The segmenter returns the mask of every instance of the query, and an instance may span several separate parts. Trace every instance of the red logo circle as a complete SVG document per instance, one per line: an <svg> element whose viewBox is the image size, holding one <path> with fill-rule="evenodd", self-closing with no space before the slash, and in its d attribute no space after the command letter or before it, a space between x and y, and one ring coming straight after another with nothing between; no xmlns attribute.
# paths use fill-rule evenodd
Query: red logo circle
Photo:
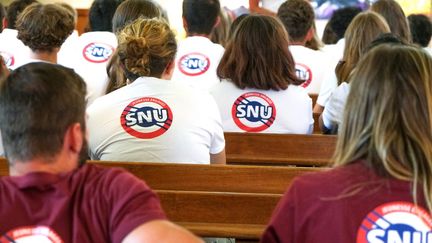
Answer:
<svg viewBox="0 0 432 243"><path fill-rule="evenodd" d="M296 71L296 75L299 79L304 81L301 85L301 87L305 88L309 86L312 81L313 76L312 73L311 69L306 65L304 64L296 63L295 67Z"/></svg>
<svg viewBox="0 0 432 243"><path fill-rule="evenodd" d="M44 226L28 226L16 228L7 232L0 238L0 242L42 242L59 243L63 243L63 241L60 237L55 231L48 227Z"/></svg>
<svg viewBox="0 0 432 243"><path fill-rule="evenodd" d="M170 127L173 120L173 115L171 109L166 103L159 99L150 97L144 97L135 100L126 106L121 115L120 122L124 130L129 134L137 138L144 139L150 139L163 135Z"/></svg>
<svg viewBox="0 0 432 243"><path fill-rule="evenodd" d="M247 132L258 132L263 131L267 129L272 125L275 120L276 116L276 108L273 102L270 98L263 94L258 92L250 92L242 95L236 99L232 107L231 113L233 120L238 127L243 130Z"/></svg>
<svg viewBox="0 0 432 243"><path fill-rule="evenodd" d="M15 60L13 55L9 53L5 52L0 52L0 55L3 57L5 65L9 68L10 68L15 64Z"/></svg>
<svg viewBox="0 0 432 243"><path fill-rule="evenodd" d="M203 74L209 69L210 65L210 59L206 56L204 54L198 53L190 53L185 55L180 58L177 64L180 71L184 74L190 76L197 76Z"/></svg>
<svg viewBox="0 0 432 243"><path fill-rule="evenodd" d="M93 42L85 46L82 52L84 58L88 61L94 63L103 63L109 60L109 59L112 55L114 52L115 48L108 44L102 43L97 43Z"/></svg>

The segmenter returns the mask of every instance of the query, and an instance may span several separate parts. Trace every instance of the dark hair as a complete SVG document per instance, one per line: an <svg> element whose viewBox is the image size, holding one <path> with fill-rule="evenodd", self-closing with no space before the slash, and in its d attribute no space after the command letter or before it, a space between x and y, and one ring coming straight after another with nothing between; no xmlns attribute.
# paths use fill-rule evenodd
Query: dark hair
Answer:
<svg viewBox="0 0 432 243"><path fill-rule="evenodd" d="M46 4L44 5L36 3L27 7L19 16L17 20L16 27L18 31L18 38L33 51L51 51L55 48L60 48L63 43L72 32L75 26L73 15L61 6L54 4Z"/></svg>
<svg viewBox="0 0 432 243"><path fill-rule="evenodd" d="M209 35L214 27L216 23L220 10L220 5L219 0L184 0L182 5L183 11L182 15L186 22L187 26L187 30L188 35L195 34L204 34Z"/></svg>
<svg viewBox="0 0 432 243"><path fill-rule="evenodd" d="M232 22L232 20L228 9L224 8L222 8L219 13L219 18L220 20L218 25L213 28L211 33L210 34L209 39L214 43L220 44L224 47L226 46L229 36L229 30L231 26Z"/></svg>
<svg viewBox="0 0 432 243"><path fill-rule="evenodd" d="M366 49L365 53L369 52L372 49L383 44L387 44L404 45L408 45L410 44L400 38L396 35L392 33L382 33L374 40L370 43Z"/></svg>
<svg viewBox="0 0 432 243"><path fill-rule="evenodd" d="M6 15L6 11L3 5L0 2L0 33L1 33L4 27L3 25L3 21L2 21L3 19Z"/></svg>
<svg viewBox="0 0 432 243"><path fill-rule="evenodd" d="M16 29L16 22L19 15L26 7L34 3L38 3L37 2L36 0L15 0L8 6L6 12L6 16L7 24L8 24L7 28L12 29Z"/></svg>
<svg viewBox="0 0 432 243"><path fill-rule="evenodd" d="M322 39L321 39L323 43L328 45L332 44L336 44L339 39L338 38L338 37L332 28L329 21L327 23L324 29Z"/></svg>
<svg viewBox="0 0 432 243"><path fill-rule="evenodd" d="M288 0L279 7L277 14L278 17L282 22L292 41L304 41L305 38L309 30L313 27L315 19L314 11L310 3L304 0Z"/></svg>
<svg viewBox="0 0 432 243"><path fill-rule="evenodd" d="M339 9L334 12L331 18L328 23L335 34L336 34L337 40L336 42L344 37L346 30L353 19L356 15L362 12L362 9L358 7L348 7L340 9Z"/></svg>
<svg viewBox="0 0 432 243"><path fill-rule="evenodd" d="M426 16L422 14L413 14L409 16L408 15L409 27L410 25L411 34L413 42L423 47L427 47L430 41L432 34L432 25L430 19Z"/></svg>
<svg viewBox="0 0 432 243"><path fill-rule="evenodd" d="M397 35L405 41L410 42L412 41L409 26L404 12L400 5L396 1L392 0L378 0L371 6L371 10L378 13L382 15L387 22L391 30L391 32Z"/></svg>
<svg viewBox="0 0 432 243"><path fill-rule="evenodd" d="M6 80L0 84L0 126L6 157L11 161L26 161L36 157L47 159L52 158L61 150L65 133L71 124L80 123L85 132L85 103L86 86L82 78L72 70L59 65L44 63L31 63L18 68L12 72Z"/></svg>
<svg viewBox="0 0 432 243"><path fill-rule="evenodd" d="M122 1L123 0L94 0L90 8L89 13L89 23L90 31L112 31L112 19L115 12L117 8Z"/></svg>
<svg viewBox="0 0 432 243"><path fill-rule="evenodd" d="M295 64L292 56L288 48L288 36L281 22L273 17L257 15L251 15L246 17L242 20L229 43L217 69L217 74L219 78L226 79L232 82L238 87L242 89L247 88L254 88L264 90L286 90L290 84L300 84L303 82L298 80L295 74Z"/></svg>
<svg viewBox="0 0 432 243"><path fill-rule="evenodd" d="M159 8L153 1L149 0L126 0L119 5L113 16L112 21L112 29L114 33L117 33L128 24L132 22L140 17L147 18L160 18L162 14Z"/></svg>
<svg viewBox="0 0 432 243"><path fill-rule="evenodd" d="M248 14L243 14L241 15L236 18L235 18L230 27L229 34L229 38L227 39L232 39L233 36L235 31L236 31L241 21L248 16L250 15Z"/></svg>

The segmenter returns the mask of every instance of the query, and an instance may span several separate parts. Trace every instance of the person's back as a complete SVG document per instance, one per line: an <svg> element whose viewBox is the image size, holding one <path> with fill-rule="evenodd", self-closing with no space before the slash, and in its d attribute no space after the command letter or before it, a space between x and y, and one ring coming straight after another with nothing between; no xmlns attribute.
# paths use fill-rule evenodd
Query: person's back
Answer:
<svg viewBox="0 0 432 243"><path fill-rule="evenodd" d="M218 15L220 11L220 7L219 0L183 0L183 21L185 29L187 33L187 37L179 43L177 55L175 61L176 67L173 74L173 80L184 83L190 86L206 91L219 82L216 73L216 69L225 50L221 45L210 42L209 35L218 22Z"/></svg>
<svg viewBox="0 0 432 243"><path fill-rule="evenodd" d="M287 47L288 37L284 28L280 22L273 17L252 15L246 17L241 21L230 42L218 68L218 75L223 81L212 88L211 92L217 103L221 114L224 131L233 132L297 133L302 134L311 133L313 121L312 116L312 103L304 88L298 86L303 83L295 76L295 65L292 57ZM244 42L250 42L247 46Z"/></svg>
<svg viewBox="0 0 432 243"><path fill-rule="evenodd" d="M432 60L428 54L418 48L396 44L374 47L360 62L354 71L351 83L352 91L349 96L334 158L336 168L322 172L297 177L275 210L272 218L262 238L261 242L333 242L429 242L432 227L430 214L432 197L430 190L432 169L432 133L430 125L431 112L430 105L432 90L430 84Z"/></svg>
<svg viewBox="0 0 432 243"><path fill-rule="evenodd" d="M174 35L165 22L159 19L144 19L140 18L123 29L119 36L119 57L128 78L129 84L96 100L88 109L91 158L95 159L129 161L197 163L224 162L224 137L216 104L210 95L177 82L168 80L172 73L174 56L176 51L176 44ZM222 160L214 159L219 155L223 156Z"/></svg>
<svg viewBox="0 0 432 243"><path fill-rule="evenodd" d="M2 201L0 207L0 229L2 233L0 241L5 242L170 242L178 241L197 242L198 240L186 231L168 222L156 196L144 182L121 169L105 168L94 165L86 165L87 149L85 122L85 97L86 89L84 81L73 71L62 66L46 63L30 63L15 70L0 84L0 126L4 147L9 165L9 176L0 178L0 194ZM16 108L21 112L13 112Z"/></svg>

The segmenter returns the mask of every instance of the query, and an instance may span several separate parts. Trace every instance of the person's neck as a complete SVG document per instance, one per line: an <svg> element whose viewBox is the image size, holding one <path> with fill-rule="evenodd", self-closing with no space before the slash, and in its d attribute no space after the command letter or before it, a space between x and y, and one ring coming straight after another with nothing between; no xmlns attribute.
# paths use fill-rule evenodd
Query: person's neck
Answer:
<svg viewBox="0 0 432 243"><path fill-rule="evenodd" d="M307 41L293 41L288 45L292 45L305 46L306 42Z"/></svg>
<svg viewBox="0 0 432 243"><path fill-rule="evenodd" d="M77 168L78 164L77 160L69 159L71 160L63 160L61 155L51 158L35 158L28 160L24 161L20 161L16 160L11 162L9 167L10 175L13 176L21 176L30 173L39 172L43 172L53 174L67 173Z"/></svg>
<svg viewBox="0 0 432 243"><path fill-rule="evenodd" d="M203 37L208 38L211 36L206 34L192 33L188 33L187 36L190 37Z"/></svg>
<svg viewBox="0 0 432 243"><path fill-rule="evenodd" d="M57 52L59 51L32 51L30 58L36 59L47 62L55 64L57 64Z"/></svg>

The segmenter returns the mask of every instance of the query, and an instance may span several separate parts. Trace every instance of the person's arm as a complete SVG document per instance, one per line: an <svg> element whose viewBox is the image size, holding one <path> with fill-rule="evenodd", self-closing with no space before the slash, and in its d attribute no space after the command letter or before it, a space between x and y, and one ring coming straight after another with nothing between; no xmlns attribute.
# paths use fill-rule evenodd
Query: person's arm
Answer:
<svg viewBox="0 0 432 243"><path fill-rule="evenodd" d="M226 164L226 158L225 149L223 149L220 153L214 154L210 154L210 163L213 164Z"/></svg>
<svg viewBox="0 0 432 243"><path fill-rule="evenodd" d="M249 9L251 13L256 13L264 15L272 16L276 16L276 13L273 12L267 9L260 7L259 4L260 0L249 0Z"/></svg>
<svg viewBox="0 0 432 243"><path fill-rule="evenodd" d="M166 220L154 220L141 225L136 228L131 232L123 239L122 243L129 243L144 242L142 243L151 242L159 242L163 243L174 242L197 243L203 241L198 238L188 231Z"/></svg>

